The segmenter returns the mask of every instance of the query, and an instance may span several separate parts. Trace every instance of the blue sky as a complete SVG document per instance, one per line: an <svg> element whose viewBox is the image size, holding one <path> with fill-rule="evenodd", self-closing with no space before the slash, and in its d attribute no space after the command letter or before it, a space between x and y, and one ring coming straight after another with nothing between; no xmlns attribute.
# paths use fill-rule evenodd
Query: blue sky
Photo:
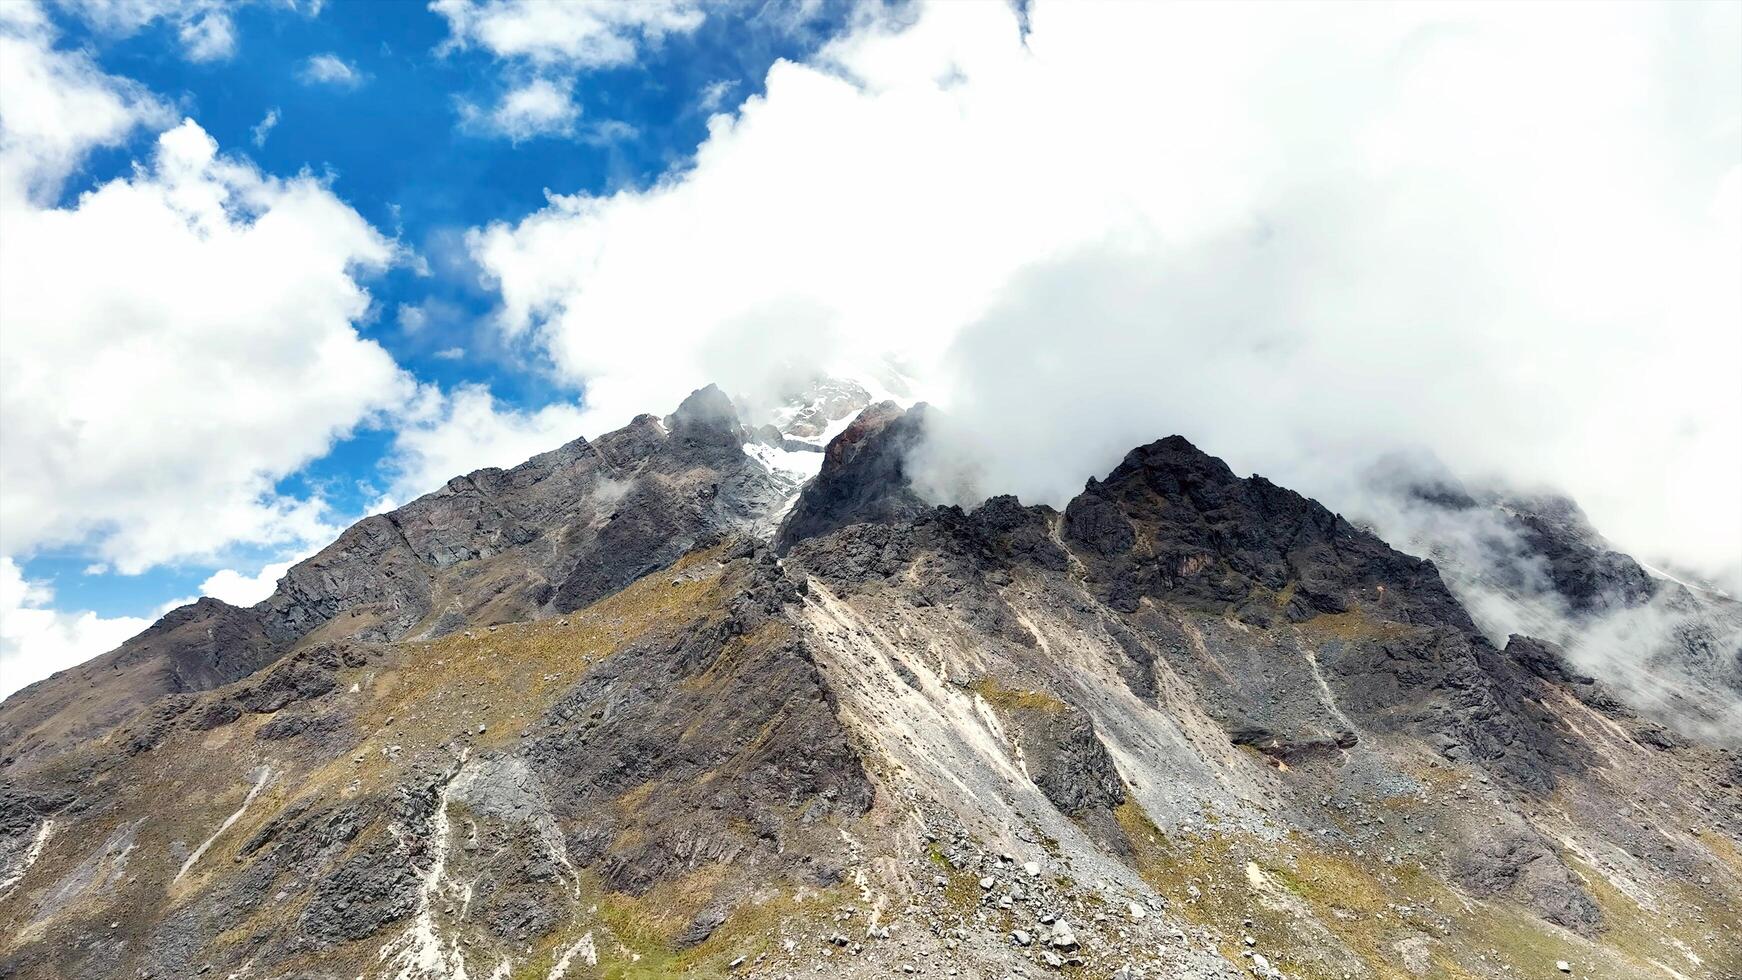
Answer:
<svg viewBox="0 0 1742 980"><path fill-rule="evenodd" d="M489 0L350 2L343 0L10 0L0 18L0 691L111 648L173 602L203 593L251 604L284 568L358 519L483 465L505 466L720 382L750 410L819 371L902 386L948 411L930 487L943 497L1003 492L1058 505L1132 446L1171 433L1359 517L1372 503L1356 476L1383 453L1426 450L1466 477L1571 492L1605 534L1640 558L1742 587L1742 112L1742 6L1234 4Z"/></svg>
<svg viewBox="0 0 1742 980"><path fill-rule="evenodd" d="M240 5L230 13L236 39L232 55L202 62L188 58L171 15L124 34L65 9L50 8L62 49L84 49L107 74L137 81L208 132L226 153L247 156L268 174L316 173L336 196L421 259L422 266L403 262L366 281L373 307L358 329L419 380L445 388L467 383L485 384L504 409L530 409L580 398L585 388L558 380L522 352L502 345L486 325L497 300L463 252L466 230L522 217L543 205L546 192L600 194L641 187L684 165L706 134L707 117L759 93L767 70L776 58L803 59L842 27L846 5L825 3L803 10L753 4L715 6L697 29L639 45L634 62L577 72L572 93L582 112L573 132L511 138L464 125L461 103L490 104L508 87L501 58L478 46L454 47L448 20L420 3L330 0L314 13L273 4ZM223 565L271 561L281 548L227 548L222 561L171 561L137 574L84 574L93 556L77 541L44 547L20 564L26 578L52 584L58 604L107 616L145 616L166 600L198 593L201 581ZM376 469L392 442L388 427L364 425L276 487L285 495L321 494L338 520L362 513L383 488ZM91 188L129 173L137 160L149 155L157 132L142 127L120 144L96 149L62 188L57 203L68 207ZM312 81L307 74L311 57L335 57L356 74L353 81ZM401 307L424 311L419 329L405 329Z"/></svg>
<svg viewBox="0 0 1742 980"><path fill-rule="evenodd" d="M766 70L776 58L804 58L840 28L846 7L819 3L801 23L775 22L780 5L739 4L715 7L697 30L638 48L636 62L586 71L574 83L574 99L583 109L577 132L509 139L462 126L459 102L490 103L506 88L500 59L476 47L453 48L447 20L419 3L328 0L313 16L267 3L235 8L236 50L228 59L204 62L188 61L169 19L155 21L131 36L118 37L74 16L56 16L67 45L88 48L105 71L137 80L197 121L226 152L246 154L268 173L291 174L306 168L324 177L337 197L430 262L430 275L403 264L368 282L380 319L365 325L368 334L421 379L445 385L482 381L510 405L540 404L575 395L571 388L556 389L517 355L492 349L490 334L477 328L496 302L461 253L465 230L521 217L541 207L546 192L599 194L642 186L685 163L706 134L707 116L759 93ZM144 129L119 146L103 148L63 190L63 202L128 171L157 135ZM358 74L355 83L311 83L305 76L309 58L334 55ZM378 450L365 438L356 446L339 447L336 465L309 478L352 471ZM413 334L396 328L400 305L431 307L430 328ZM261 141L254 132L270 112L276 121ZM434 355L458 347L469 356L446 359ZM723 93L707 102L711 87Z"/></svg>

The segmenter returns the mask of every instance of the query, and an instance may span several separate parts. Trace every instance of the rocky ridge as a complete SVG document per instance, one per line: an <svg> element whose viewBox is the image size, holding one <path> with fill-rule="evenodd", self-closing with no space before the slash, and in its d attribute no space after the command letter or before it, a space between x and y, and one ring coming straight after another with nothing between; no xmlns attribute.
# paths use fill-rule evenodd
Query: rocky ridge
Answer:
<svg viewBox="0 0 1742 980"><path fill-rule="evenodd" d="M110 656L19 693L0 710L0 976L374 978L707 976L1472 977L1561 975L1729 978L1742 972L1741 756L1734 747L1673 730L1541 638L1491 639L1432 564L1402 553L1308 498L1229 468L1177 436L1139 448L1060 511L997 497L971 510L928 506L907 482L904 461L927 416L829 385L770 433L709 388L676 410L502 471L486 470L348 531L250 611L204 601L176 612ZM818 457L816 477L803 481L764 450Z"/></svg>

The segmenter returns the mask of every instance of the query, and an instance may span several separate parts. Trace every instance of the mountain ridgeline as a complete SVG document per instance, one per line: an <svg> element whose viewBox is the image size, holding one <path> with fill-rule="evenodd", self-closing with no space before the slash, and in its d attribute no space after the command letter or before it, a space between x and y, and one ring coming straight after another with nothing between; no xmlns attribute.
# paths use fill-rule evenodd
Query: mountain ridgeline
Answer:
<svg viewBox="0 0 1742 980"><path fill-rule="evenodd" d="M934 410L877 401L861 386L830 380L800 392L772 419L748 418L716 387L594 440L578 439L509 470L485 469L352 527L246 610L207 598L176 610L113 652L23 689L0 706L0 977L492 980L684 976L1457 977L1539 976L1709 978L1742 977L1742 751L1713 704L1742 698L1734 603L1660 579L1602 543L1569 503L1484 500L1450 483L1412 488L1424 507L1502 516L1535 572L1528 582L1481 580L1489 592L1587 617L1668 606L1698 625L1636 658L1689 680L1669 698L1614 679L1561 647L1568 636L1500 636L1452 548L1448 575L1296 492L1232 470L1177 435L1137 448L1060 510L997 496L971 509L930 505L907 474Z"/></svg>

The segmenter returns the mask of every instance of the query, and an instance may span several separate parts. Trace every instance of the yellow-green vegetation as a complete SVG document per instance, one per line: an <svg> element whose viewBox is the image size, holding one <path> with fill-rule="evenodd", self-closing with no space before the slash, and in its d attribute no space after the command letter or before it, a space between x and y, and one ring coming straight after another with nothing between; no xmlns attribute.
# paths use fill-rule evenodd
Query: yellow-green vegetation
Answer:
<svg viewBox="0 0 1742 980"><path fill-rule="evenodd" d="M1707 848L1718 860L1726 865L1742 878L1742 855L1729 840L1718 834L1711 834L1703 838L1703 842Z"/></svg>
<svg viewBox="0 0 1742 980"><path fill-rule="evenodd" d="M639 896L616 893L603 894L596 902L598 923L603 929L598 941L599 963L595 974L605 980L640 980L670 976L714 977L727 975L730 962L741 956L749 960L779 949L783 935L803 930L814 933L833 931L832 918L852 896L846 885L820 890L791 886L771 888L768 894L754 895L737 902L721 925L704 942L686 949L677 948L676 939L701 911L725 888L726 866L712 864L678 880L666 882ZM587 972L570 971L573 975L588 976Z"/></svg>
<svg viewBox="0 0 1742 980"><path fill-rule="evenodd" d="M1273 600L1278 608L1286 607L1291 603L1298 590L1298 582L1290 581L1283 588L1274 595Z"/></svg>
<svg viewBox="0 0 1742 980"><path fill-rule="evenodd" d="M1366 640L1393 640L1405 638L1415 633L1415 628L1405 624L1374 618L1361 610L1352 610L1341 613L1320 614L1299 625L1299 629L1309 638L1320 639L1334 639L1350 642Z"/></svg>
<svg viewBox="0 0 1742 980"><path fill-rule="evenodd" d="M983 676L973 683L972 688L982 698L996 709L1007 712L1034 712L1046 714L1061 714L1068 708L1063 701L1046 692L1018 690L1004 687L995 679L989 676Z"/></svg>
<svg viewBox="0 0 1742 980"><path fill-rule="evenodd" d="M1251 584L1248 593L1248 601L1261 602L1268 602L1278 609L1282 609L1288 606L1295 596L1298 590L1298 582L1290 581L1281 590L1273 590L1264 585L1255 582Z"/></svg>
<svg viewBox="0 0 1742 980"><path fill-rule="evenodd" d="M408 749L442 744L462 732L475 750L508 744L593 667L630 644L653 634L681 632L719 606L720 575L685 575L693 568L717 561L713 551L690 554L665 573L645 577L621 591L562 619L467 629L436 640L396 644L388 663L346 671L340 681L357 684L368 700L359 712L358 727L372 733L348 758L337 760L309 778L319 785L358 779L364 789L391 779L397 767L390 755L395 744Z"/></svg>
<svg viewBox="0 0 1742 980"><path fill-rule="evenodd" d="M1685 955L1691 951L1703 960L1702 972L1719 977L1742 976L1742 958L1733 947L1722 947L1707 942L1704 937L1710 934L1724 935L1742 926L1742 913L1734 900L1680 885L1671 885L1659 899L1664 911L1647 910L1621 891L1605 875L1577 857L1567 856L1565 861L1585 885L1605 919L1604 943L1625 954L1643 977L1659 971L1646 969L1651 961L1669 963L1686 972L1692 967Z"/></svg>
<svg viewBox="0 0 1742 980"><path fill-rule="evenodd" d="M943 890L943 896L947 905L958 914L968 915L981 903L983 892L979 884L979 876L970 870L952 870L945 872L946 884Z"/></svg>
<svg viewBox="0 0 1742 980"><path fill-rule="evenodd" d="M1334 980L1350 973L1388 980L1413 980L1399 944L1417 943L1429 976L1470 980L1502 975L1553 976L1555 959L1577 961L1580 976L1617 980L1670 975L1655 963L1674 963L1688 976L1738 976L1737 963L1714 961L1722 953L1698 937L1725 929L1725 909L1682 889L1665 898L1686 918L1696 915L1708 925L1678 930L1662 917L1641 909L1599 874L1575 861L1568 862L1581 874L1606 919L1605 931L1593 942L1545 921L1509 900L1480 900L1463 893L1419 865L1383 863L1370 856L1328 850L1297 836L1274 843L1213 830L1171 836L1158 829L1136 801L1129 800L1114 812L1134 851L1139 872L1182 917L1215 933L1224 956L1240 964L1239 936L1253 935L1259 950L1288 975L1313 980ZM1693 969L1678 941L1706 960L1704 968Z"/></svg>

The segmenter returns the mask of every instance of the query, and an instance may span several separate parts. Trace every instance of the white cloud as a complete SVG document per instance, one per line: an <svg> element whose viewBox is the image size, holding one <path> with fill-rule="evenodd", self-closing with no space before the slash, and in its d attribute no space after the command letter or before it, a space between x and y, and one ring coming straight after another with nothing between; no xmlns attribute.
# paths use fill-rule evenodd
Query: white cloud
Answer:
<svg viewBox="0 0 1742 980"><path fill-rule="evenodd" d="M305 84L317 84L349 89L353 89L361 85L365 79L365 75L353 65L348 63L334 53L323 53L309 57L298 75Z"/></svg>
<svg viewBox="0 0 1742 980"><path fill-rule="evenodd" d="M581 413L577 406L557 403L532 412L500 408L489 391L480 385L462 385L445 396L434 388L425 388L419 401L408 410L397 433L385 467L392 476L391 487L373 509L377 512L399 506L418 496L439 489L448 479L485 467L510 467L580 436Z"/></svg>
<svg viewBox="0 0 1742 980"><path fill-rule="evenodd" d="M238 46L233 16L237 9L257 0L56 0L56 5L79 17L100 33L116 37L128 37L161 20L173 27L181 44L184 57L193 62L221 61L233 57ZM275 6L300 11L311 17L318 14L321 4L316 0L277 0ZM20 5L20 0L12 0L7 6Z"/></svg>
<svg viewBox="0 0 1742 980"><path fill-rule="evenodd" d="M415 305L402 303L397 307L396 320L401 329L408 334L413 334L422 330L428 324L428 315L422 307Z"/></svg>
<svg viewBox="0 0 1742 980"><path fill-rule="evenodd" d="M378 345L359 336L353 324L368 311L369 298L355 276L394 261L395 247L312 176L278 179L217 153L215 143L191 119L161 134L150 162L60 208L49 204L84 154L160 117L162 111L131 83L101 75L84 57L53 50L46 27L8 17L0 116L0 239L0 440L0 554L17 558L49 544L88 546L99 561L129 574L167 561L214 556L237 544L300 546L334 534L319 499L281 496L274 486L357 426L410 397L412 383Z"/></svg>
<svg viewBox="0 0 1742 980"><path fill-rule="evenodd" d="M269 110L258 124L251 128L253 144L258 148L263 148L271 132L276 126L280 119L280 112L276 107Z"/></svg>
<svg viewBox="0 0 1742 980"><path fill-rule="evenodd" d="M642 0L630 3L617 0L571 0L555 4L544 0L434 0L429 7L448 21L452 47L480 46L502 59L517 59L541 66L555 65L573 68L597 68L632 63L641 44L661 42L667 35L692 33L706 19L701 4L692 0Z"/></svg>
<svg viewBox="0 0 1742 980"><path fill-rule="evenodd" d="M410 383L379 345L359 337L352 324L368 310L369 298L353 274L391 262L394 246L311 176L278 180L215 153L215 143L191 120L161 135L151 168L97 188L67 210L8 205L3 215L10 247L0 253L0 369L6 452L0 464L0 553L17 555L51 542L90 541L102 558L127 573L179 558L213 555L235 542L275 544L319 539L331 533L318 501L281 497L272 488L357 425L406 397Z"/></svg>
<svg viewBox="0 0 1742 980"><path fill-rule="evenodd" d="M1460 471L1567 488L1606 533L1633 550L1713 570L1742 551L1742 136L1736 6L1600 7L1572 16L1556 5L1358 7L1035 3L1026 41L1002 4L924 5L905 30L868 21L809 64L776 63L762 95L714 122L692 165L642 192L552 197L547 209L473 234L472 251L501 288L505 333L534 339L586 394L589 434L675 400L706 379L747 389L788 365L858 369L896 353L955 414L960 448L978 450L982 487L1057 502L1135 443L1179 430L1237 466L1330 494L1344 463L1393 446L1426 443Z"/></svg>
<svg viewBox="0 0 1742 980"><path fill-rule="evenodd" d="M201 594L241 607L252 606L270 596L276 588L277 581L286 573L291 566L308 555L299 555L296 559L267 564L252 576L233 569L222 569L209 576L200 586Z"/></svg>
<svg viewBox="0 0 1742 980"><path fill-rule="evenodd" d="M228 13L221 9L212 9L184 19L178 27L178 34L183 44L185 53L189 60L199 62L225 60L234 54L236 46L234 25Z"/></svg>
<svg viewBox="0 0 1742 980"><path fill-rule="evenodd" d="M469 129L510 138L516 142L540 136L572 135L581 108L571 99L572 80L556 81L542 77L532 79L506 93L494 108L485 109L463 100L459 104L462 123Z"/></svg>
<svg viewBox="0 0 1742 980"><path fill-rule="evenodd" d="M705 86L698 100L698 107L704 112L712 112L718 109L724 104L726 99L739 85L738 80L722 79L711 83Z"/></svg>
<svg viewBox="0 0 1742 980"><path fill-rule="evenodd" d="M560 4L534 0L434 0L429 8L447 19L450 35L442 50L481 48L506 64L507 90L492 108L464 98L457 100L462 126L472 131L519 141L541 136L572 136L582 111L573 96L576 72L631 64L643 46L660 44L667 36L693 33L706 19L701 5L693 0L646 0L630 3L613 0L569 0ZM612 123L605 123L595 135L599 138L612 139Z"/></svg>
<svg viewBox="0 0 1742 980"><path fill-rule="evenodd" d="M94 147L120 145L141 126L167 123L172 119L166 107L136 82L104 74L85 53L53 49L54 33L41 9L30 4L0 4L0 201L51 197Z"/></svg>
<svg viewBox="0 0 1742 980"><path fill-rule="evenodd" d="M90 611L67 613L52 609L53 591L46 584L25 579L20 568L11 558L0 556L0 699L27 684L112 649L150 625L150 620L134 617L103 618Z"/></svg>

